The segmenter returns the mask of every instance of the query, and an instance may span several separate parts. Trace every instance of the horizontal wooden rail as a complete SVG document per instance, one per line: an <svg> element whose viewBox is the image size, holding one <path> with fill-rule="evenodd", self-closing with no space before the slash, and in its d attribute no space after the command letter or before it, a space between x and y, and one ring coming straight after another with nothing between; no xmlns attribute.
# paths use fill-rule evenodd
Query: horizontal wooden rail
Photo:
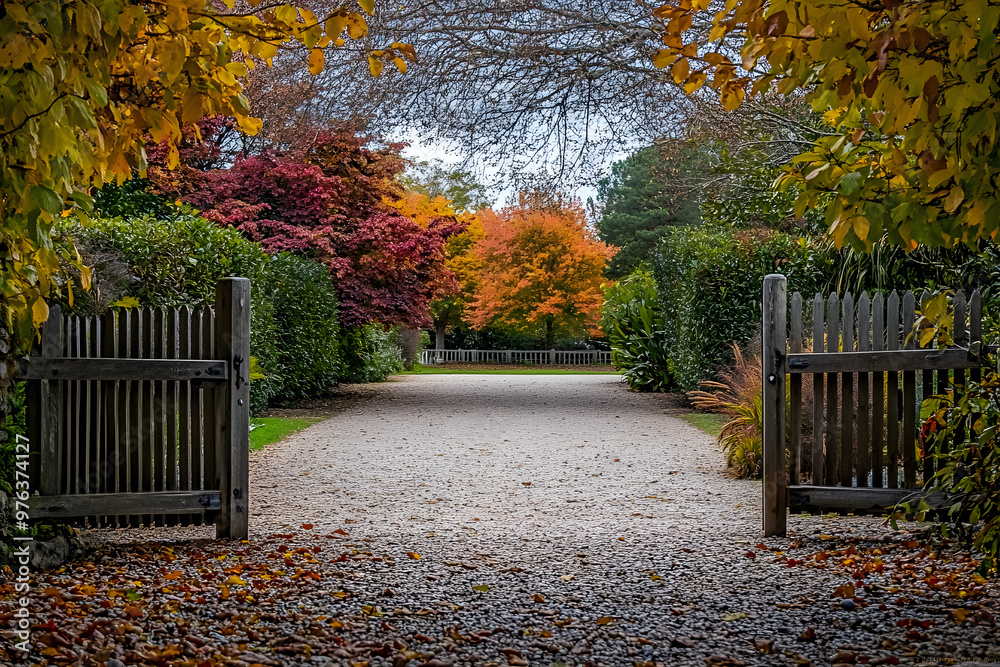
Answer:
<svg viewBox="0 0 1000 667"><path fill-rule="evenodd" d="M154 514L185 514L217 510L221 508L220 491L179 491L177 492L153 492L36 496L29 499L31 519L57 518L62 517L131 515Z"/></svg>
<svg viewBox="0 0 1000 667"><path fill-rule="evenodd" d="M937 509L949 507L954 501L953 494L939 493L927 494L920 490L889 488L835 487L831 486L794 485L787 488L789 507L791 511L876 512L882 513L901 502L910 502L915 509L917 504L922 498L931 508Z"/></svg>
<svg viewBox="0 0 1000 667"><path fill-rule="evenodd" d="M102 380L141 381L175 381L198 380L213 382L227 381L229 375L227 366L224 361L206 360L153 359L50 357L39 357L27 360L22 364L21 379L30 380L55 380L78 381Z"/></svg>
<svg viewBox="0 0 1000 667"><path fill-rule="evenodd" d="M927 370L943 370L977 368L983 366L983 361L967 350L961 349L932 350L922 349L903 350L789 354L786 358L786 368L788 373L847 373L892 372Z"/></svg>

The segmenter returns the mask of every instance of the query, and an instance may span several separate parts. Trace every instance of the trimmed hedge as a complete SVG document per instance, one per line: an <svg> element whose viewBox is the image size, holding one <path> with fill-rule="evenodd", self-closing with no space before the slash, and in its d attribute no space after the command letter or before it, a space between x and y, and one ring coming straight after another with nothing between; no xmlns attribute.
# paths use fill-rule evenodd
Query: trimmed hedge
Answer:
<svg viewBox="0 0 1000 667"><path fill-rule="evenodd" d="M172 207L165 217L95 218L86 228L70 220L58 230L64 238L73 238L88 264L94 267L95 290L74 289L76 298L72 309L64 299L63 308L80 315L99 314L124 297L133 297L143 306L171 308L181 306L200 307L214 303L216 281L225 276L240 275L251 279L251 349L256 377L251 384L251 412L258 413L271 405L283 405L322 395L339 382L381 381L401 368L398 340L392 334L372 325L346 331L339 325L336 290L325 267L304 257L288 254L269 256L234 230L217 226L186 206Z"/></svg>
<svg viewBox="0 0 1000 667"><path fill-rule="evenodd" d="M711 378L719 367L731 361L731 343L749 341L760 323L760 294L763 277L770 273L781 273L787 275L789 294L798 291L807 296L826 288L834 266L834 255L830 250L784 233L763 229L737 231L704 226L671 229L652 256L652 265L664 324L663 343L666 347L675 384L682 392L697 389L699 381Z"/></svg>

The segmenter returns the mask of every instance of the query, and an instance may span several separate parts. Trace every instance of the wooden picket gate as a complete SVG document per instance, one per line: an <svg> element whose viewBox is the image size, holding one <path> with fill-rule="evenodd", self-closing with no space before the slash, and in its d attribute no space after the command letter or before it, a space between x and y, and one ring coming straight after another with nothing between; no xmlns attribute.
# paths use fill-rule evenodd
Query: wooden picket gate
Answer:
<svg viewBox="0 0 1000 667"><path fill-rule="evenodd" d="M218 536L244 539L248 537L249 361L250 284L246 278L226 278L217 284L215 308L134 309L92 318L65 316L54 306L42 331L42 343L22 366L21 377L27 381L27 409L31 483L30 513L32 521L50 518L107 526L216 524Z"/></svg>
<svg viewBox="0 0 1000 667"><path fill-rule="evenodd" d="M811 345L809 331L803 328L803 299L797 292L788 301L785 276L773 274L764 278L762 320L763 404L763 526L765 536L786 534L786 509L795 512L883 513L898 502L921 496L923 481L933 475L934 458L921 456L920 404L924 398L980 378L983 357L981 297L976 290L967 301L961 291L952 298L955 315L954 348L918 348L913 332L919 303L930 294L924 292L919 299L912 292L863 295L855 302L851 295L815 296L812 302ZM813 421L811 429L803 429L804 418ZM811 397L812 407L804 409L803 402Z"/></svg>

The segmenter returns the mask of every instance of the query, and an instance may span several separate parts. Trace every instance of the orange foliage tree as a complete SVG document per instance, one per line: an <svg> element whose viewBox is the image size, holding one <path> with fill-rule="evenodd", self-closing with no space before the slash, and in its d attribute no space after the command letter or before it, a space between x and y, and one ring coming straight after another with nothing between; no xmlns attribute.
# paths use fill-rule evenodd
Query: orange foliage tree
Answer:
<svg viewBox="0 0 1000 667"><path fill-rule="evenodd" d="M476 243L475 253L481 263L476 272L477 286L476 296L467 310L468 321L475 329L498 322L522 328L545 327L547 347L553 348L556 330L577 333L596 331L603 298L602 275L608 260L613 256L616 249L598 240L595 233L586 224L584 210L579 200L567 201L558 196L532 194L521 196L519 206L506 208L497 213L486 211L483 217L485 236Z"/></svg>

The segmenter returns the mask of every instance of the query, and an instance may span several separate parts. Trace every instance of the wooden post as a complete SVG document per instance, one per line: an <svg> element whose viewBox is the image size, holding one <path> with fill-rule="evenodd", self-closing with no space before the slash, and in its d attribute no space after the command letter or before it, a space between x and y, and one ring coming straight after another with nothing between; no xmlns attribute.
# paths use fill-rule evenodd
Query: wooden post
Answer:
<svg viewBox="0 0 1000 667"><path fill-rule="evenodd" d="M763 408L763 530L765 536L784 536L786 532L786 511L785 418L785 369L787 328L787 289L786 278L779 274L771 274L765 277L763 284L762 320Z"/></svg>
<svg viewBox="0 0 1000 667"><path fill-rule="evenodd" d="M249 445L250 281L245 278L224 278L217 283L215 307L215 329L216 357L226 362L230 375L229 381L218 386L215 396L216 413L215 438L217 488L221 491L221 506L216 525L218 538L249 539L248 509L248 492L249 478L248 461Z"/></svg>
<svg viewBox="0 0 1000 667"><path fill-rule="evenodd" d="M51 380L28 381L27 392L27 433L33 457L32 483L41 495L58 495L61 475L61 465L60 426L62 422L60 411L62 404L60 382ZM41 334L41 344L37 351L40 358L62 356L63 320L60 307L52 304Z"/></svg>

